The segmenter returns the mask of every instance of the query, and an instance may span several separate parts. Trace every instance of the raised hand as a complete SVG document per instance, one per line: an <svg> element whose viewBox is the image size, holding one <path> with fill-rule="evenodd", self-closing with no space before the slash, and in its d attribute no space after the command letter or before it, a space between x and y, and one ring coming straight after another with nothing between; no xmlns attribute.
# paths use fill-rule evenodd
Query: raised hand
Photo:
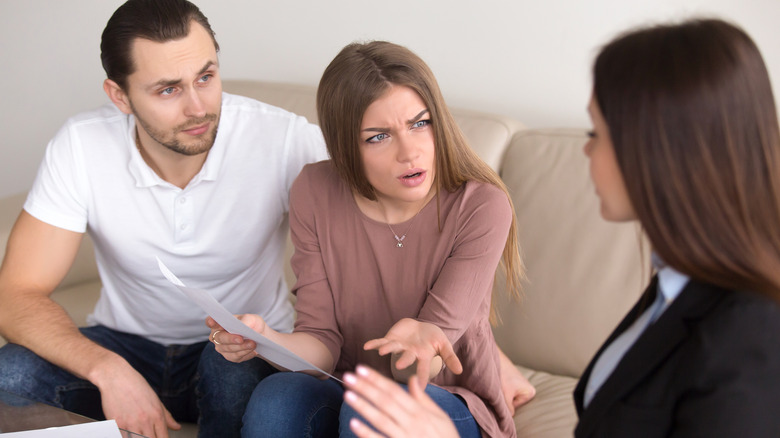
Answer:
<svg viewBox="0 0 780 438"><path fill-rule="evenodd" d="M397 380L406 381L407 379L396 373L396 370L404 370L411 366L416 365L417 382L423 390L430 379L439 373L442 367L442 361L454 374L461 374L462 366L454 352L451 344L446 336L440 328L433 324L422 322L409 318L404 318L394 324L384 337L368 341L364 345L365 350L377 349L380 355L394 354L394 363L392 368ZM432 367L432 362L437 366Z"/></svg>

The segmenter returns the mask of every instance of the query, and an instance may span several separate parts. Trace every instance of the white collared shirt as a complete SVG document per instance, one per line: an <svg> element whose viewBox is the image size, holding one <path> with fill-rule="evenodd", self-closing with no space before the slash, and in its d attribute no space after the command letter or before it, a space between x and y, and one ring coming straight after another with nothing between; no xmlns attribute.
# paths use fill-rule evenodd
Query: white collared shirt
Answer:
<svg viewBox="0 0 780 438"><path fill-rule="evenodd" d="M633 345L650 324L654 323L679 295L689 281L689 277L664 264L657 256L653 253L653 263L657 270L658 282L658 289L654 303L647 308L634 323L616 338L610 345L605 348L592 368L583 399L583 406L587 407L600 388L613 372L624 355Z"/></svg>
<svg viewBox="0 0 780 438"><path fill-rule="evenodd" d="M135 118L122 113L111 104L71 118L51 141L24 208L31 215L54 226L77 232L89 232L95 245L96 258L103 288L94 312L88 319L90 325L101 324L116 330L140 335L162 344L188 344L205 340L210 330L205 326L205 313L164 279L155 262L157 256L188 286L207 290L232 313L256 313L262 315L270 326L283 332L292 330L293 314L283 276L283 256L286 239L289 188L304 164L327 158L320 128L287 111L243 97L223 94L221 118L217 138L200 172L182 189L163 180L143 161L135 145Z"/></svg>

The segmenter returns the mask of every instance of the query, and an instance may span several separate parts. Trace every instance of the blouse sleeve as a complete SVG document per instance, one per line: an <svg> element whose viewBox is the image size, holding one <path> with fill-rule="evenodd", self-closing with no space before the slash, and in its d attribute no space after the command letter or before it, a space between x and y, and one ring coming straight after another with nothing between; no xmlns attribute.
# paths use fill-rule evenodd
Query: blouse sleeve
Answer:
<svg viewBox="0 0 780 438"><path fill-rule="evenodd" d="M327 277L325 266L323 262L317 228L317 218L315 214L319 207L317 202L324 186L328 181L320 181L318 169L311 165L306 165L292 185L290 196L290 224L291 238L295 248L291 261L291 267L297 279L292 291L297 298L295 308L297 315L294 327L294 332L305 332L322 342L332 354L334 364L338 363L343 340L336 321L334 299Z"/></svg>
<svg viewBox="0 0 780 438"><path fill-rule="evenodd" d="M460 208L454 246L433 286L430 291L418 316L418 320L432 323L441 328L451 342L455 343L466 330L484 305L489 306L495 272L505 246L512 219L512 211L506 194L500 188L487 184L475 184L473 188L468 187Z"/></svg>

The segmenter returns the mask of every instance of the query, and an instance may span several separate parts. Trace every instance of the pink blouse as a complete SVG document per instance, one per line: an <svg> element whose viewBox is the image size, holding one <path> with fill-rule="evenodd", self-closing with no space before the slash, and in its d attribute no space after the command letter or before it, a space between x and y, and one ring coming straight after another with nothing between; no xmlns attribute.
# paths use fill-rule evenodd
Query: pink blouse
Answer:
<svg viewBox="0 0 780 438"><path fill-rule="evenodd" d="M504 247L511 222L511 209L506 194L500 189L489 184L469 182L453 193L444 190L424 207L416 218L392 226L398 235L407 234L400 249L387 224L370 219L360 211L349 188L338 176L329 160L305 166L292 186L290 202L290 228L295 250L291 263L297 281L292 291L297 295L295 332L307 332L320 341L330 350L335 362L335 373L353 370L360 363L371 366L386 376L391 376L389 355L382 357L375 351L364 351L363 344L369 340L383 337L394 323L406 317L436 324L447 335L464 368L462 375L455 375L446 368L431 382L463 397L486 437L515 437L515 426L501 391L499 357L489 321L489 313L494 275Z"/></svg>

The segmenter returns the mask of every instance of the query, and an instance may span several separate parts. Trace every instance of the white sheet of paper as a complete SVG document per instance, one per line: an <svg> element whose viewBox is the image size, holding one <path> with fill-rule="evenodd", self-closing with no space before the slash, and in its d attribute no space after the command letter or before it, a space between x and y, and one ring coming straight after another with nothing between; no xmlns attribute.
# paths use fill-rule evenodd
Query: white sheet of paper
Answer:
<svg viewBox="0 0 780 438"><path fill-rule="evenodd" d="M267 360L292 371L301 371L312 370L320 372L340 382L340 380L297 355L291 351L256 332L239 320L225 308L205 290L187 287L169 270L161 260L157 257L159 268L168 281L174 285L200 307L229 333L243 336L256 342L257 346L255 351Z"/></svg>
<svg viewBox="0 0 780 438"><path fill-rule="evenodd" d="M122 438L121 433L115 421L116 420L107 420L66 426L20 432L2 433L3 438L102 438Z"/></svg>

